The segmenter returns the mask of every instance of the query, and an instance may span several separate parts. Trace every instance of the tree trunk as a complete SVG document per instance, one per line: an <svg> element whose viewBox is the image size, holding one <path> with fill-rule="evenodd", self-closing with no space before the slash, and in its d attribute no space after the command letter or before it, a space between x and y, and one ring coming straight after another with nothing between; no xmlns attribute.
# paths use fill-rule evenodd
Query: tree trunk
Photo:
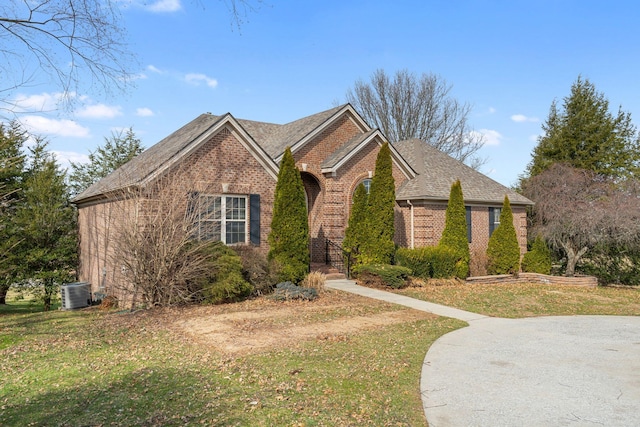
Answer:
<svg viewBox="0 0 640 427"><path fill-rule="evenodd" d="M588 248L586 247L580 248L577 252L573 247L568 244L562 244L563 248L567 256L567 264L565 274L566 277L573 277L575 273L575 268L577 263L586 252L587 252Z"/></svg>
<svg viewBox="0 0 640 427"><path fill-rule="evenodd" d="M1 285L0 283L0 305L6 305L6 296L10 286L5 284L6 283L2 283Z"/></svg>

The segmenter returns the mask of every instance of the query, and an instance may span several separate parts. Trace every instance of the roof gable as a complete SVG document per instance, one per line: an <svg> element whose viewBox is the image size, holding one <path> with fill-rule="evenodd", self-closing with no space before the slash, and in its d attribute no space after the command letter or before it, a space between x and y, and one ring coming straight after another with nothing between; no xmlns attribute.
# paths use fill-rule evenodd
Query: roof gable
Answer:
<svg viewBox="0 0 640 427"><path fill-rule="evenodd" d="M363 149L372 141L376 141L381 146L386 140L380 131L376 129L357 135L344 144L324 160L321 166L323 173L333 173L346 163ZM414 178L417 174L392 145L390 145L392 159L408 179Z"/></svg>
<svg viewBox="0 0 640 427"><path fill-rule="evenodd" d="M397 200L403 200L424 199L445 201L449 198L451 186L458 178L461 182L465 203L481 203L501 205L504 200L504 195L508 196L511 204L520 205L533 205L532 201L446 154L429 144L418 139L413 139L392 144L414 169L418 175L401 186L397 192Z"/></svg>
<svg viewBox="0 0 640 427"><path fill-rule="evenodd" d="M218 132L227 128L235 137L263 166L273 178L277 179L278 167L272 159L243 128L230 113L220 116L215 116L208 114L203 114L143 152L104 178L92 185L73 199L74 204L101 197L108 193L132 186L144 186L169 170L183 159L196 150Z"/></svg>

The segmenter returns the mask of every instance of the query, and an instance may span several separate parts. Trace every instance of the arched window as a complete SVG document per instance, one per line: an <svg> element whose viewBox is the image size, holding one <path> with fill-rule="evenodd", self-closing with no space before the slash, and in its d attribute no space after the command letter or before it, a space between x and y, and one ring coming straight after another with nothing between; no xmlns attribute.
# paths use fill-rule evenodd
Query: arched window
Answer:
<svg viewBox="0 0 640 427"><path fill-rule="evenodd" d="M354 188L354 195L356 190L360 184L361 182L364 186L367 194L371 193L370 192L370 189L372 180L370 178L366 178L359 182Z"/></svg>

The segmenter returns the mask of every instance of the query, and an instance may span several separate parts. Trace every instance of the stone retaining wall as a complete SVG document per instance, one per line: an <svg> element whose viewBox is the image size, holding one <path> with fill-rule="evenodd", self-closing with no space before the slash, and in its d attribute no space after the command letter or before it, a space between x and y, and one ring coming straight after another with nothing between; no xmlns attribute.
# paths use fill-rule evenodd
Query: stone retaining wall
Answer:
<svg viewBox="0 0 640 427"><path fill-rule="evenodd" d="M517 275L502 275L482 276L470 277L465 281L469 284L508 284L531 283L562 285L590 287L596 287L598 283L596 277L590 276L577 276L573 277L557 276L553 276L535 273L520 273Z"/></svg>

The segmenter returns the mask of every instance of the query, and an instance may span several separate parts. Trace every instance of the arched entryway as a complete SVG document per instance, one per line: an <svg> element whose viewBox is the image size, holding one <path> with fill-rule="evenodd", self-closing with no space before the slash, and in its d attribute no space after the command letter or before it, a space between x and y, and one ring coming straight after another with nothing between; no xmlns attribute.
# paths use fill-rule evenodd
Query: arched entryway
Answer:
<svg viewBox="0 0 640 427"><path fill-rule="evenodd" d="M310 242L311 262L324 262L325 237L322 228L322 200L323 196L322 189L318 180L314 175L308 172L301 172L301 175L305 191L309 224Z"/></svg>

